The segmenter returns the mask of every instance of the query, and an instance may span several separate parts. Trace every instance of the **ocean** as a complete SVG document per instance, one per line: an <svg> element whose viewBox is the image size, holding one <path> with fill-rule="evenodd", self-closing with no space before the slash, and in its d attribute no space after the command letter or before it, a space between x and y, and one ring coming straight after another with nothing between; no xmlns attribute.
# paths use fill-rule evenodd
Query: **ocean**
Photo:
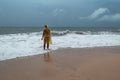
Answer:
<svg viewBox="0 0 120 80"><path fill-rule="evenodd" d="M52 40L53 44L51 45L50 46L50 50L55 50L61 48L69 48L67 47L74 48L80 48L93 47L110 46L120 46L120 27L50 27L52 31ZM0 60L12 59L13 58L25 56L29 56L33 55L42 54L46 52L47 52L47 50L43 50L43 41L41 41L41 39L43 27L0 27Z"/></svg>

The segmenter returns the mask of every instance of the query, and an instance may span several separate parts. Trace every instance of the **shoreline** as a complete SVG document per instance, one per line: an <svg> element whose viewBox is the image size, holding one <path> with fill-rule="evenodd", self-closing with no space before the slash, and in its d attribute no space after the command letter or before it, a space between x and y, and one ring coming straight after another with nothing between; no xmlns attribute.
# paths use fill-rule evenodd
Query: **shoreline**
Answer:
<svg viewBox="0 0 120 80"><path fill-rule="evenodd" d="M3 60L0 60L0 62L5 61L13 60L17 59L21 59L25 58L30 57L38 56L46 54L48 52L54 52L55 51L69 49L90 49L103 48L119 48L120 46L120 45L116 45L118 46L100 46L92 47L88 47L76 48L66 47L68 48L61 48L54 50L49 49L51 50L44 50L47 51L47 52L41 54L42 53L33 55L22 56L14 58L7 59Z"/></svg>
<svg viewBox="0 0 120 80"><path fill-rule="evenodd" d="M111 46L107 47L103 47L85 48L64 48L52 51L45 54L41 54L32 56L23 57L7 60L0 61L0 79L3 80L115 80L113 79L118 80L120 79L119 73L120 75L120 46Z"/></svg>

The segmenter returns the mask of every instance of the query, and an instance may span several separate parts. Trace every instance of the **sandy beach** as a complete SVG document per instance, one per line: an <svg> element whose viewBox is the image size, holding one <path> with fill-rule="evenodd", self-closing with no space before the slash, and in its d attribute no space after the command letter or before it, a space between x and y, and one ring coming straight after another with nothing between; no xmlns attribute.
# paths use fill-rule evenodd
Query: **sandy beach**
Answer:
<svg viewBox="0 0 120 80"><path fill-rule="evenodd" d="M113 47L104 47L86 48L71 48L61 49L53 51L51 51L45 54L32 56L17 58L8 60L0 61L0 80L120 80L120 46L115 46Z"/></svg>

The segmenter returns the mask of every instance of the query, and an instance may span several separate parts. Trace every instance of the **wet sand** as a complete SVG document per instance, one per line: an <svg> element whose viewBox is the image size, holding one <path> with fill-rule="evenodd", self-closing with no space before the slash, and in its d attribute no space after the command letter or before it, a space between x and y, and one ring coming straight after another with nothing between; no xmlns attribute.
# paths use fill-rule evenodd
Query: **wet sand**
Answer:
<svg viewBox="0 0 120 80"><path fill-rule="evenodd" d="M0 62L0 80L120 80L120 48L119 46L115 46L113 47L105 47L87 48L74 48L60 49L55 51L51 51L45 54L32 56L18 58L9 60L1 61Z"/></svg>

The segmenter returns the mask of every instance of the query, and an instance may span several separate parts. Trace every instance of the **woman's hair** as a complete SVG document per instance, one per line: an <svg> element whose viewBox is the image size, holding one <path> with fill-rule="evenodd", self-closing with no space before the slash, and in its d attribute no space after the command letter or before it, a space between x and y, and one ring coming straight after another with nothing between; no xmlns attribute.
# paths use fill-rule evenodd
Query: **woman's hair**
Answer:
<svg viewBox="0 0 120 80"><path fill-rule="evenodd" d="M48 28L48 25L43 26L46 28Z"/></svg>

